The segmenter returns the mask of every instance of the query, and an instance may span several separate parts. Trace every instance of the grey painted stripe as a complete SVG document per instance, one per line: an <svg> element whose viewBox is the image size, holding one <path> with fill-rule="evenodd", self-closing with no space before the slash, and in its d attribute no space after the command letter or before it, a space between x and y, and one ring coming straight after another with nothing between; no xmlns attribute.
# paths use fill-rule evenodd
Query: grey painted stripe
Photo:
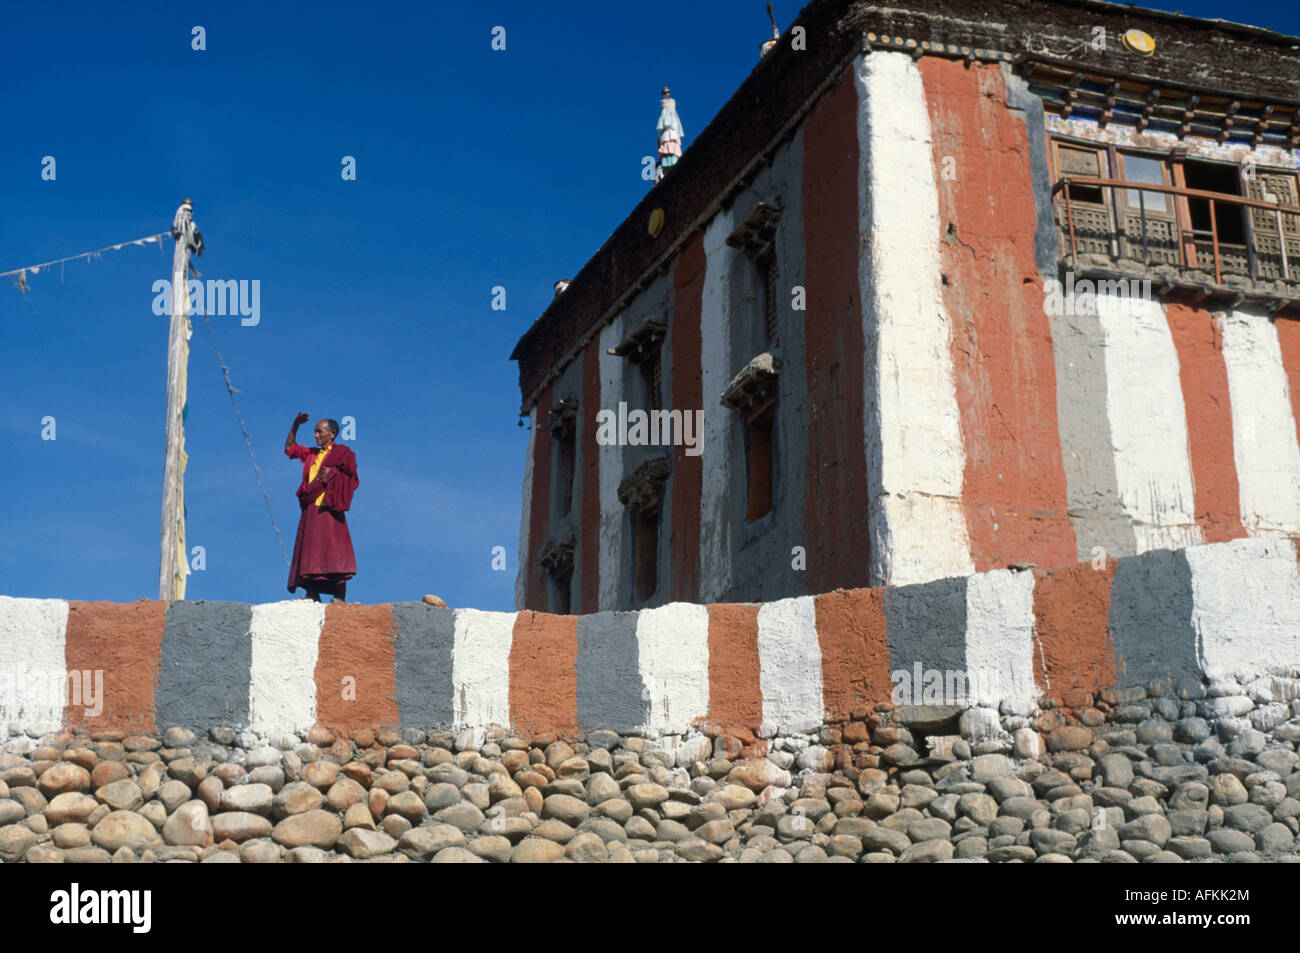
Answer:
<svg viewBox="0 0 1300 953"><path fill-rule="evenodd" d="M216 725L244 726L248 724L252 659L251 636L251 605L231 602L178 602L168 603L155 690L158 727L179 726L198 728Z"/></svg>
<svg viewBox="0 0 1300 953"><path fill-rule="evenodd" d="M1058 421L1067 486L1068 511L1075 527L1079 561L1089 561L1096 555L1095 548L1099 546L1107 557L1115 558L1134 555L1137 547L1131 520L1120 505L1113 439L1107 404L1107 374L1105 358L1105 335L1099 318L1095 314L1049 315L1056 370Z"/></svg>
<svg viewBox="0 0 1300 953"><path fill-rule="evenodd" d="M1058 265L1058 246L1051 190L1051 183L1046 151L1046 137L1043 101L1031 92L1025 80L1014 73L1010 64L1000 64L1000 71L1007 89L1007 106L1025 122L1031 170L1032 192L1036 210L1035 253L1037 267L1043 277L1055 276Z"/></svg>
<svg viewBox="0 0 1300 953"><path fill-rule="evenodd" d="M598 727L621 731L637 729L648 723L649 699L639 671L639 648L636 634L638 614L634 612L602 612L578 617L577 624L578 653L576 667L577 712L580 728Z"/></svg>
<svg viewBox="0 0 1300 953"><path fill-rule="evenodd" d="M453 681L454 609L411 602L393 604L392 618L396 628L394 644L395 688L400 722L404 725L449 728L453 725Z"/></svg>
<svg viewBox="0 0 1300 953"><path fill-rule="evenodd" d="M1079 561L1092 560L1095 546L1103 549L1106 556L1116 558L1135 554L1136 542L1131 522L1120 506L1107 401L1104 337L1099 319L1094 315L1064 316L1049 314L1056 373L1058 426L1066 478L1068 507L1076 534ZM1030 92L1024 80L1003 67L1008 105L1026 124L1036 216L1035 241L1035 262L1044 282L1061 280L1057 231L1048 164L1043 102Z"/></svg>
<svg viewBox="0 0 1300 953"><path fill-rule="evenodd" d="M958 577L884 590L884 599L891 672L905 671L911 679L915 663L920 663L922 671L929 669L964 673L967 669L966 646L967 611L966 578Z"/></svg>
<svg viewBox="0 0 1300 953"><path fill-rule="evenodd" d="M1154 550L1139 556L1119 560L1112 584L1109 626L1116 655L1117 680L1121 687L1143 686L1156 681L1164 682L1174 688L1198 686L1203 678L1197 656L1197 636L1192 624L1194 604L1191 571L1185 555L1180 551Z"/></svg>

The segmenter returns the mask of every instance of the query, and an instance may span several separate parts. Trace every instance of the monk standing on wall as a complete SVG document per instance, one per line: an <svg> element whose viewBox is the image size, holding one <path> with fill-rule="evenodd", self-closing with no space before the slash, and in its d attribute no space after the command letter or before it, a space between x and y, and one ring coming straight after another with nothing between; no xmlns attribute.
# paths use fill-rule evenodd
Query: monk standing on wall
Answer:
<svg viewBox="0 0 1300 953"><path fill-rule="evenodd" d="M356 574L355 557L345 517L358 483L355 454L349 448L335 443L339 430L338 422L330 418L318 421L315 428L316 447L310 448L296 444L296 429L310 418L304 411L295 418L285 442L285 455L304 461L302 482L296 491L302 511L298 527L287 588L291 592L304 587L308 598L319 603L321 593L331 594L336 602L345 602L347 580Z"/></svg>

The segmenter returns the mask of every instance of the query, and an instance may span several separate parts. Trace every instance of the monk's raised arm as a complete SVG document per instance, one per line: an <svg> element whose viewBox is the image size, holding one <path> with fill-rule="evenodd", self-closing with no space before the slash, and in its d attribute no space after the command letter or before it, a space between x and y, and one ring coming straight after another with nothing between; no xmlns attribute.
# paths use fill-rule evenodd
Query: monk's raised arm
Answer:
<svg viewBox="0 0 1300 953"><path fill-rule="evenodd" d="M298 427L309 419L309 414L305 412L300 412L295 418L288 433L285 443L285 449L287 452L296 441L296 434Z"/></svg>

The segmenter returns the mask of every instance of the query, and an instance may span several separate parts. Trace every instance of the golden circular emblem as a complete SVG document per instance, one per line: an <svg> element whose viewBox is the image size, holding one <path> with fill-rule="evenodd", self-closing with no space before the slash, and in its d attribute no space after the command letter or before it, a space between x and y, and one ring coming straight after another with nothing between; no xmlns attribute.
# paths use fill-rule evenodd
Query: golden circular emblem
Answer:
<svg viewBox="0 0 1300 953"><path fill-rule="evenodd" d="M1155 49L1155 40L1148 34L1138 29L1130 29L1123 34L1122 43L1128 49L1143 55L1152 55Z"/></svg>
<svg viewBox="0 0 1300 953"><path fill-rule="evenodd" d="M651 212L649 220L648 231L651 237L658 237L662 230L664 223L664 212L662 208L656 208Z"/></svg>

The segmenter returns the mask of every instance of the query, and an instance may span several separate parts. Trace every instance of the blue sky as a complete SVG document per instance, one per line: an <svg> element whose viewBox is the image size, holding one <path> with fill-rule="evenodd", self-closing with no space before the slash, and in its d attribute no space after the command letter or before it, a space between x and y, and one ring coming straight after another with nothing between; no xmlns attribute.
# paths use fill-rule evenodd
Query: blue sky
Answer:
<svg viewBox="0 0 1300 953"><path fill-rule="evenodd" d="M282 455L283 439L294 414L355 419L360 486L349 517L359 568L348 598L366 602L409 600L435 591L453 605L512 609L526 430L517 426L519 395L510 349L551 298L553 280L575 274L646 191L640 160L654 150L659 88L672 86L689 143L749 73L768 28L762 2L390 4L166 3L7 2L0 6L0 87L10 93L0 165L0 272L164 231L182 197L190 195L209 250L195 263L205 278L260 280L260 322L247 328L231 315L211 319L286 547L293 548L300 466ZM28 277L28 294L0 283L0 435L6 487L0 503L0 595L127 601L157 596L167 318L152 314L153 282L169 274L171 243L112 251ZM207 568L190 576L186 598L263 602L287 598L285 566L203 320L195 317L189 369L187 543L205 547ZM1293 3L1213 3L1183 0L1166 8L1300 33ZM786 27L798 7L777 0L777 22ZM206 28L206 51L190 49L195 24ZM506 311L491 310L493 286L506 288ZM339 176L344 155L356 158L356 181ZM505 27L506 51L491 50L493 27ZM507 571L491 569L495 546L507 550ZM41 180L44 156L55 157L57 178ZM40 439L46 416L56 420L57 440Z"/></svg>

